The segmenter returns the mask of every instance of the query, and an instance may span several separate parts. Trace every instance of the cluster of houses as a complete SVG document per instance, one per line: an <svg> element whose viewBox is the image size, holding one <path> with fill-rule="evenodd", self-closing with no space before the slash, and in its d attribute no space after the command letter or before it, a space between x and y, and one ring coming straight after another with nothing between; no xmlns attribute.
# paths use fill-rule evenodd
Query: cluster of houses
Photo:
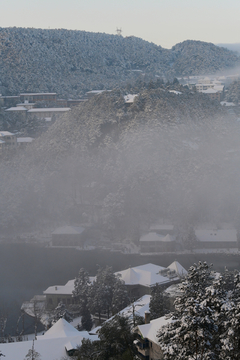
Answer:
<svg viewBox="0 0 240 360"><path fill-rule="evenodd" d="M115 273L123 280L133 303L123 310L118 314L130 317L137 315L145 318L145 325L134 326L133 330L136 334L137 338L135 341L140 357L147 359L160 359L161 350L157 340L157 333L160 327L168 321L163 318L150 321L149 306L151 297L150 295L152 287L157 284L171 296L176 297L177 291L176 285L187 273L185 269L176 261L175 261L167 267L158 266L151 263L129 268ZM44 335L38 336L34 343L34 348L40 355L42 360L59 359L67 355L73 355L77 347L81 345L83 338L88 339L93 341L98 339L98 332L101 326L97 326L88 332L76 330L77 322L68 323L63 319L59 319ZM61 302L68 306L73 302L74 280L70 280L64 285L57 285L51 286L44 291L43 295L35 296L30 302L22 304L22 310L34 317L34 312L33 308L40 303L44 303L46 312L52 311ZM32 347L33 341L26 341L2 344L0 349L5 356L9 359L15 359L14 355L18 354L19 358L23 358ZM89 279L94 282L94 277ZM132 308L136 309L133 314ZM109 322L112 318L105 320Z"/></svg>
<svg viewBox="0 0 240 360"><path fill-rule="evenodd" d="M214 250L212 251L220 250L239 249L239 244L238 233L232 224L226 223L222 223L217 226L213 224L204 224L192 228L191 238L189 236L189 243L184 243L183 236L178 228L171 223L167 223L160 220L159 222L150 226L149 230L142 234L134 251L144 254L152 254L170 252L175 252L187 250L194 251L207 250L205 251ZM74 226L66 225L58 228L52 232L52 237L50 242L50 246L55 247L73 247L81 249L87 248L90 244L91 239L88 237L87 228L80 226ZM128 252L128 244L123 243L119 245L119 250L124 252ZM98 246L103 245L98 240ZM188 233L184 235L190 236Z"/></svg>
<svg viewBox="0 0 240 360"><path fill-rule="evenodd" d="M0 156L4 153L10 151L24 148L29 144L31 144L34 139L31 137L19 137L17 133L13 133L8 131L0 131Z"/></svg>
<svg viewBox="0 0 240 360"><path fill-rule="evenodd" d="M196 89L197 91L207 95L213 100L217 99L220 103L222 101L224 97L225 87L226 86L230 84L231 82L239 79L239 74L233 74L235 75L217 76L211 76L207 77L203 76L191 76L187 77L179 78L179 80L182 84L186 85L191 89Z"/></svg>

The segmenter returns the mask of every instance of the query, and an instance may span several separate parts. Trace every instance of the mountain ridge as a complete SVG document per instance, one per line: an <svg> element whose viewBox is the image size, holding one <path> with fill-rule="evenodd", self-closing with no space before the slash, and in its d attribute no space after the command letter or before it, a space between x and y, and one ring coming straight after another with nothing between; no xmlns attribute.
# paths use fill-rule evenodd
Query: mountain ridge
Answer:
<svg viewBox="0 0 240 360"><path fill-rule="evenodd" d="M75 30L52 29L12 28L0 28L0 92L4 95L15 95L21 92L56 92L64 97L79 97L89 90L96 89L112 89L135 81L139 77L150 78L159 77L167 79L172 79L177 76L181 76L207 74L225 70L240 65L240 57L229 50L218 47L210 43L205 43L200 41L188 40L175 45L172 49L165 49L157 45L133 36L125 38L121 36Z"/></svg>

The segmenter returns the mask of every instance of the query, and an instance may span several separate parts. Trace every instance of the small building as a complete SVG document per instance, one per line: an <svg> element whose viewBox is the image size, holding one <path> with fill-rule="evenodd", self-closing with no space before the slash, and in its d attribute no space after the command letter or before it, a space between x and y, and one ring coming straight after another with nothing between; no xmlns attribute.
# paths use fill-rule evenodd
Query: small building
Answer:
<svg viewBox="0 0 240 360"><path fill-rule="evenodd" d="M82 247L84 244L85 239L83 238L83 234L85 230L86 229L80 226L64 226L58 228L54 231L52 233L52 239L51 244L52 246L77 247Z"/></svg>
<svg viewBox="0 0 240 360"><path fill-rule="evenodd" d="M128 106L133 104L134 103L134 99L139 95L137 94L128 94L124 96L124 100L126 105L128 105Z"/></svg>
<svg viewBox="0 0 240 360"><path fill-rule="evenodd" d="M61 301L63 304L68 305L74 304L73 292L74 288L74 280L70 280L64 285L56 285L48 287L43 293L46 297L46 309L48 310L52 310L56 308Z"/></svg>
<svg viewBox="0 0 240 360"><path fill-rule="evenodd" d="M18 137L17 140L17 146L20 148L24 148L29 144L31 144L34 139L31 137Z"/></svg>
<svg viewBox="0 0 240 360"><path fill-rule="evenodd" d="M145 318L145 324L137 326L134 331L137 337L135 341L138 351L139 358L147 360L159 360L163 359L163 353L159 344L157 336L159 329L165 325L173 321L172 318L166 319L165 316L153 320L149 322L149 318L147 315Z"/></svg>
<svg viewBox="0 0 240 360"><path fill-rule="evenodd" d="M4 146L6 147L4 148L15 148L17 144L17 140L16 135L8 131L0 131L0 140L4 141L5 142Z"/></svg>
<svg viewBox="0 0 240 360"><path fill-rule="evenodd" d="M147 253L166 252L171 252L175 250L176 241L176 237L168 234L166 235L161 235L155 232L149 232L149 233L142 236L141 236L139 240L140 244L140 249L141 253Z"/></svg>
<svg viewBox="0 0 240 360"><path fill-rule="evenodd" d="M57 98L57 94L55 93L21 93L20 96L20 101L23 102L28 101L29 103L33 103L41 101L56 102Z"/></svg>
<svg viewBox="0 0 240 360"><path fill-rule="evenodd" d="M236 248L238 247L237 236L237 230L235 229L221 229L213 228L211 229L199 229L195 230L195 232L197 240L195 247L195 248L202 249L223 249Z"/></svg>
<svg viewBox="0 0 240 360"><path fill-rule="evenodd" d="M157 284L163 287L163 289L171 285L171 284L178 283L183 275L178 274L173 267L173 263L166 268L156 265L150 263L147 264L131 268L115 273L116 275L120 275L120 279L124 281L125 285L127 288L129 295L131 299L137 299L142 296L148 294L150 295L152 287Z"/></svg>
<svg viewBox="0 0 240 360"><path fill-rule="evenodd" d="M52 120L53 115L57 118L63 114L68 112L72 109L68 107L63 107L61 108L33 108L27 111L27 116L36 117L40 119L42 119L51 118Z"/></svg>

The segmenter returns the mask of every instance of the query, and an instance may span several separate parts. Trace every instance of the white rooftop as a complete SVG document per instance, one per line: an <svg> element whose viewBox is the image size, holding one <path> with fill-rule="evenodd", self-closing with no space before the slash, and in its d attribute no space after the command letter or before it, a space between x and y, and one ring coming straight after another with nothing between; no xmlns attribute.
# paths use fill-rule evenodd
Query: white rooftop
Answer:
<svg viewBox="0 0 240 360"><path fill-rule="evenodd" d="M30 113L36 113L43 112L41 113L50 112L66 112L71 110L72 109L67 107L63 107L61 108L33 108L28 110L27 112Z"/></svg>
<svg viewBox="0 0 240 360"><path fill-rule="evenodd" d="M77 346L81 345L83 338L87 338L93 341L99 338L95 335L89 335L87 331L79 332L70 324L63 319L60 319L55 325L42 336L38 336L36 341L34 343L34 347L35 351L39 353L41 360L61 360L67 356L66 349L69 350L76 349ZM18 342L1 344L1 351L7 360L18 360L25 359L27 353L32 347L33 341L23 341L22 342Z"/></svg>
<svg viewBox="0 0 240 360"><path fill-rule="evenodd" d="M14 134L8 131L0 131L0 137L9 136L13 136Z"/></svg>
<svg viewBox="0 0 240 360"><path fill-rule="evenodd" d="M55 93L47 93L41 92L43 93L39 92L41 93L21 93L20 96L34 95L38 96L39 95L58 95Z"/></svg>
<svg viewBox="0 0 240 360"><path fill-rule="evenodd" d="M158 342L158 340L157 335L160 328L165 325L173 321L172 318L166 319L164 315L163 317L158 318L151 321L149 322L151 323L147 324L140 325L137 327L142 335L143 338L146 338L153 342L157 344Z"/></svg>
<svg viewBox="0 0 240 360"><path fill-rule="evenodd" d="M125 103L133 103L136 96L137 98L138 94L129 94L124 96Z"/></svg>
<svg viewBox="0 0 240 360"><path fill-rule="evenodd" d="M181 277L187 275L188 272L186 270L178 261L175 261L169 265L168 268L168 269L173 270Z"/></svg>
<svg viewBox="0 0 240 360"><path fill-rule="evenodd" d="M166 269L166 268L156 265L150 263L148 264L147 264L131 268L118 272L114 273L121 275L120 279L124 281L126 285L135 285L137 284L142 285L148 287L152 286L158 283L158 284L162 284L170 282L169 278L160 274L161 271Z"/></svg>
<svg viewBox="0 0 240 360"><path fill-rule="evenodd" d="M131 318L132 320L133 316L133 306L134 308L135 315L140 316L144 318L145 316L145 312L148 311L149 311L149 305L151 297L151 295L145 295L143 296L119 312L118 315L119 315ZM97 326L96 328L92 329L90 333L93 334L97 334L97 333L101 327L102 326ZM106 320L106 322L107 322L113 319L114 317L113 315L112 317Z"/></svg>
<svg viewBox="0 0 240 360"><path fill-rule="evenodd" d="M198 240L202 242L237 242L237 230L235 229L210 229L212 230L207 229L205 230L195 230L195 233Z"/></svg>
<svg viewBox="0 0 240 360"><path fill-rule="evenodd" d="M29 143L33 141L33 138L29 137L18 137L17 139L17 143Z"/></svg>
<svg viewBox="0 0 240 360"><path fill-rule="evenodd" d="M5 110L6 111L27 111L27 109L23 106L18 106L16 107L12 107Z"/></svg>

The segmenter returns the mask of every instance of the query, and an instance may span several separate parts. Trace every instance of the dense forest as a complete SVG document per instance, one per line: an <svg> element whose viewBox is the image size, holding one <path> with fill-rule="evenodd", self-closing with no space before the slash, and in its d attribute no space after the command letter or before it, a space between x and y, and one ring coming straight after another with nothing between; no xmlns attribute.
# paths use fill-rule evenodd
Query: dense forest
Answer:
<svg viewBox="0 0 240 360"><path fill-rule="evenodd" d="M163 77L170 80L177 76L212 74L220 71L232 69L240 64L239 55L225 48L216 46L210 43L188 40L176 45L171 49L166 49L133 36L125 38L121 36L60 29L50 30L27 28L15 28L0 28L0 92L4 95L16 95L22 92L56 92L62 96L75 97L83 95L86 91L94 89L112 89L117 86L121 86L127 82L135 81L139 76L148 78Z"/></svg>

